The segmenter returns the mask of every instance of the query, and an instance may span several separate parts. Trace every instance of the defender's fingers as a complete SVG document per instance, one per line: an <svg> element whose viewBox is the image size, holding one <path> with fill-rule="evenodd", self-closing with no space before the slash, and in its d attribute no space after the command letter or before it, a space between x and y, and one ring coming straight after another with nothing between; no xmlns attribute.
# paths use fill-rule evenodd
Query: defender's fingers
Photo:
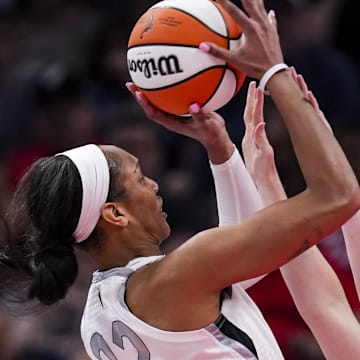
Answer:
<svg viewBox="0 0 360 360"><path fill-rule="evenodd" d="M290 69L290 73L294 81L297 82L297 74L296 70L294 66L291 66Z"/></svg>
<svg viewBox="0 0 360 360"><path fill-rule="evenodd" d="M317 100L313 93L310 90L309 93L309 100L311 104L318 113L321 120L328 128L331 132L333 135L333 130L331 126L323 113L320 108Z"/></svg>
<svg viewBox="0 0 360 360"><path fill-rule="evenodd" d="M314 108L316 110L321 112L320 107L316 98L312 92L312 91L307 92L309 93L309 100L311 104Z"/></svg>
<svg viewBox="0 0 360 360"><path fill-rule="evenodd" d="M256 101L256 82L252 80L249 84L248 89L246 103L244 111L243 120L244 118L245 127L248 128L252 124L253 120L254 113Z"/></svg>
<svg viewBox="0 0 360 360"><path fill-rule="evenodd" d="M256 99L254 113L254 124L256 125L264 121L263 116L264 95L263 91L261 89L257 88L256 91Z"/></svg>
<svg viewBox="0 0 360 360"><path fill-rule="evenodd" d="M291 66L290 68L290 72L292 77L294 80L298 85L300 88L299 79L298 77L299 75L296 70L294 66Z"/></svg>
<svg viewBox="0 0 360 360"><path fill-rule="evenodd" d="M297 82L300 88L307 99L309 99L309 95L308 94L309 92L308 87L302 75L300 74L298 74L297 77Z"/></svg>
<svg viewBox="0 0 360 360"><path fill-rule="evenodd" d="M265 129L265 122L262 122L258 124L257 125L254 132L254 138L255 144L257 148L263 151L271 151L272 147L267 137L267 135Z"/></svg>
<svg viewBox="0 0 360 360"><path fill-rule="evenodd" d="M303 94L306 98L307 99L309 100L309 92L307 84L304 79L302 75L297 73L294 67L292 65L290 68L290 73L293 79L295 80Z"/></svg>

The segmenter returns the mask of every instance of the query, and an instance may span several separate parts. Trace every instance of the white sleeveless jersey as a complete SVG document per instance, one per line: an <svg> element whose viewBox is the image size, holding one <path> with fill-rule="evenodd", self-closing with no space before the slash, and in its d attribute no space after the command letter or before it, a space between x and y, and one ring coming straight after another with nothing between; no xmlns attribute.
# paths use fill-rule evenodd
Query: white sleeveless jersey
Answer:
<svg viewBox="0 0 360 360"><path fill-rule="evenodd" d="M221 315L217 321L204 328L198 330L182 332L173 332L157 329L145 323L130 312L125 302L125 292L127 278L140 267L152 262L160 260L163 256L153 256L132 260L126 267L116 268L103 272L95 272L86 303L81 324L81 335L87 352L91 359L96 360L226 360L234 359L251 360L281 360L283 357L272 332L255 304L241 287L237 285L232 286L231 294L225 295L221 308Z"/></svg>

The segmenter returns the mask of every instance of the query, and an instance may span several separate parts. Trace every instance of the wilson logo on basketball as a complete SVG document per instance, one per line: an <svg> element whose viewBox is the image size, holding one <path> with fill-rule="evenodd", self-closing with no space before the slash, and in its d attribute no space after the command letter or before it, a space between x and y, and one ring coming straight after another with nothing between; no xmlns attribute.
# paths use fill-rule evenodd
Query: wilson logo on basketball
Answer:
<svg viewBox="0 0 360 360"><path fill-rule="evenodd" d="M133 60L129 59L128 61L128 65L130 73L142 72L146 78L150 78L157 75L164 76L180 73L184 71L180 68L179 59L174 55L169 56L162 56L157 59L152 58L146 59Z"/></svg>

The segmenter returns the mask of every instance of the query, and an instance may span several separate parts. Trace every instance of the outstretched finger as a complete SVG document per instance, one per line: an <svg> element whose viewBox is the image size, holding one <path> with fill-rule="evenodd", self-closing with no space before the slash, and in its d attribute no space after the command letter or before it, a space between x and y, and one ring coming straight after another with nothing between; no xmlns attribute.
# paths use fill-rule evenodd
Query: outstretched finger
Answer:
<svg viewBox="0 0 360 360"><path fill-rule="evenodd" d="M308 101L309 99L309 92L308 87L302 75L297 73L294 67L293 66L290 68L290 72L293 79L295 80L303 94Z"/></svg>
<svg viewBox="0 0 360 360"><path fill-rule="evenodd" d="M261 89L257 88L256 91L256 97L254 113L254 125L256 125L264 121L263 116L264 95L264 93Z"/></svg>
<svg viewBox="0 0 360 360"><path fill-rule="evenodd" d="M275 15L275 11L274 10L270 10L267 14L268 20L270 23L271 24L276 28L277 28L277 20Z"/></svg>
<svg viewBox="0 0 360 360"><path fill-rule="evenodd" d="M267 18L267 13L265 9L263 0L242 0L242 2L243 6L247 13L252 19L263 21Z"/></svg>
<svg viewBox="0 0 360 360"><path fill-rule="evenodd" d="M248 89L246 103L244 111L243 120L244 118L245 127L248 128L252 123L255 109L256 99L256 83L255 81L251 81L248 87Z"/></svg>
<svg viewBox="0 0 360 360"><path fill-rule="evenodd" d="M294 66L290 66L290 72L293 78L296 79L297 72L296 71L295 67Z"/></svg>
<svg viewBox="0 0 360 360"><path fill-rule="evenodd" d="M297 82L305 97L309 100L309 92L308 87L302 75L300 74L298 74L297 77Z"/></svg>
<svg viewBox="0 0 360 360"><path fill-rule="evenodd" d="M268 139L265 129L265 122L260 122L256 127L254 133L254 139L255 145L261 152L270 154L273 153L273 149Z"/></svg>
<svg viewBox="0 0 360 360"><path fill-rule="evenodd" d="M320 108L319 104L316 98L312 92L313 91L309 91L309 100L314 109L318 111L321 111Z"/></svg>
<svg viewBox="0 0 360 360"><path fill-rule="evenodd" d="M294 81L297 82L297 75L298 75L294 66L291 66L290 69L290 73Z"/></svg>
<svg viewBox="0 0 360 360"><path fill-rule="evenodd" d="M247 14L247 15L240 9L229 0L215 0L220 4L221 4L234 19L239 22L244 21L243 15L245 15L246 19L251 18L257 21L261 20L262 22L266 18L267 14L265 9L263 0L242 0L242 4Z"/></svg>
<svg viewBox="0 0 360 360"><path fill-rule="evenodd" d="M333 135L333 131L331 126L323 113L320 108L317 100L313 93L310 90L309 92L309 100L311 104L318 113L319 115L320 120L322 121L331 132Z"/></svg>

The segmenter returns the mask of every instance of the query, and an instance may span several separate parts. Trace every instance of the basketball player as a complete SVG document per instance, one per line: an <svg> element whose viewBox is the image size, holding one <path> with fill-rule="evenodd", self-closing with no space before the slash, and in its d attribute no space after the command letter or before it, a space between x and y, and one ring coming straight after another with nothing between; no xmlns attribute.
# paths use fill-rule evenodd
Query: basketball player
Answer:
<svg viewBox="0 0 360 360"><path fill-rule="evenodd" d="M360 341L360 325L353 312L348 302L337 275L315 245L279 269L283 277L300 313L315 337L327 360L337 360L341 358L355 360L360 358L360 350L358 345ZM250 84L244 118L246 131L243 142L243 153L247 167L250 171L265 206L286 199L286 195L275 166L273 150L267 139L262 111L263 101L263 93L255 88L255 83ZM305 96L318 112L319 121L326 121L325 116L321 113L314 95L308 90L303 78L292 69L293 79L297 81ZM353 219L343 224L344 238L349 240L348 233L355 233L355 229L359 227L359 222L356 228Z"/></svg>
<svg viewBox="0 0 360 360"><path fill-rule="evenodd" d="M16 238L4 252L2 258L7 270L8 287L14 283L10 281L11 270L15 269L19 279L20 271L24 271L30 282L28 289L25 280L21 284L31 298L37 298L44 304L50 305L63 298L76 277L77 265L73 245L86 249L99 268L94 274L83 316L81 330L85 347L91 359L211 359L283 359L278 345L258 309L241 287L232 285L274 270L315 243L347 221L360 208L360 195L357 180L336 139L317 118L316 114L284 66L273 12L268 17L261 0L242 0L247 15L227 1L222 0L221 4L232 13L244 30L246 40L233 52L222 53L210 44L203 44L202 49L228 58L250 76L258 79L267 88L283 117L289 132L307 184L307 190L294 197L275 204L250 216L240 224L219 227L196 234L183 245L166 256L161 255L159 245L170 233L157 183L142 174L139 159L117 147L88 145L37 161L23 178L15 194L9 214L10 229ZM186 135L193 137L205 146L212 164L226 167L236 154L226 131L223 119L216 114L202 114L197 104L193 104ZM132 89L148 115L164 122L183 121L166 115L151 107L139 91Z"/></svg>

